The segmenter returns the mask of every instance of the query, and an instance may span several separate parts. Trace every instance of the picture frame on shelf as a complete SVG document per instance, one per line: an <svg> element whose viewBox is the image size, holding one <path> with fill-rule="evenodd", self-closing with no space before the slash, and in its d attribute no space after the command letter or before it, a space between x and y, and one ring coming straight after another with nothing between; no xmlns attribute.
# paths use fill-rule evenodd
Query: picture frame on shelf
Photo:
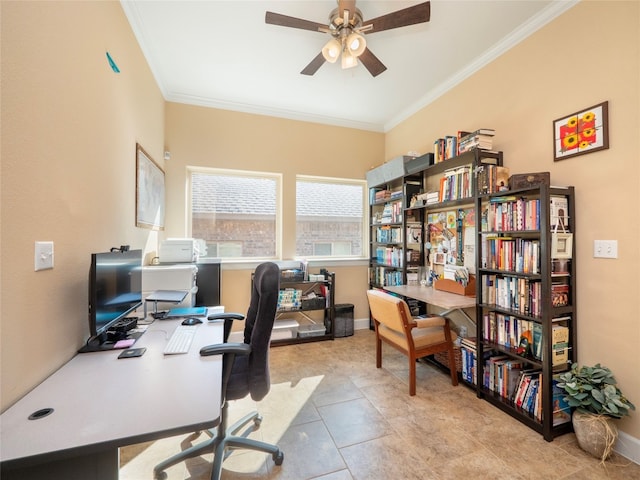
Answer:
<svg viewBox="0 0 640 480"><path fill-rule="evenodd" d="M572 243L573 237L572 233L556 232L551 232L551 259L572 259Z"/></svg>
<svg viewBox="0 0 640 480"><path fill-rule="evenodd" d="M608 121L608 100L601 103L562 117L553 121L554 155L554 161L557 161L609 148Z"/></svg>
<svg viewBox="0 0 640 480"><path fill-rule="evenodd" d="M156 230L164 230L165 210L165 175L162 169L142 147L140 144L136 144L136 226Z"/></svg>

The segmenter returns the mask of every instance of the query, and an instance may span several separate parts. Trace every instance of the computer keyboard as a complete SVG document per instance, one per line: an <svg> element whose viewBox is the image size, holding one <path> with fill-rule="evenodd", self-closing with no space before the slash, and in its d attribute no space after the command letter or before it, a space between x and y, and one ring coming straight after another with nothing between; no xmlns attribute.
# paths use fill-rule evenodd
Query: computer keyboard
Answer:
<svg viewBox="0 0 640 480"><path fill-rule="evenodd" d="M180 325L176 327L163 352L166 355L188 353L190 347L198 326L196 325L191 326L187 325Z"/></svg>

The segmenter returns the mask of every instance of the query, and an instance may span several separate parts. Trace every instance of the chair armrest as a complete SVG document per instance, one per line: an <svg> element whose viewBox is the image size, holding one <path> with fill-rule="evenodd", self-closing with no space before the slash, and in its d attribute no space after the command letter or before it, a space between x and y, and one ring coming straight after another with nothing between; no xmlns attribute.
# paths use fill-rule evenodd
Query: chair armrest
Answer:
<svg viewBox="0 0 640 480"><path fill-rule="evenodd" d="M200 353L201 356L208 356L225 354L244 355L248 355L251 351L251 346L247 344L241 343L225 343L219 344L206 346L201 348Z"/></svg>
<svg viewBox="0 0 640 480"><path fill-rule="evenodd" d="M447 319L445 317L437 316L431 316L433 317L421 318L414 318L414 322L413 325L418 328L427 328L432 327L443 326L447 323Z"/></svg>
<svg viewBox="0 0 640 480"><path fill-rule="evenodd" d="M245 320L245 315L238 313L229 312L227 313L222 312L220 313L213 313L207 317L208 321L224 320L224 325L223 342L227 343L232 329L233 321L236 320Z"/></svg>
<svg viewBox="0 0 640 480"><path fill-rule="evenodd" d="M234 313L228 312L230 313L213 313L206 318L210 321L222 319L227 320L225 319L238 320L244 320L245 316L242 314L238 313Z"/></svg>

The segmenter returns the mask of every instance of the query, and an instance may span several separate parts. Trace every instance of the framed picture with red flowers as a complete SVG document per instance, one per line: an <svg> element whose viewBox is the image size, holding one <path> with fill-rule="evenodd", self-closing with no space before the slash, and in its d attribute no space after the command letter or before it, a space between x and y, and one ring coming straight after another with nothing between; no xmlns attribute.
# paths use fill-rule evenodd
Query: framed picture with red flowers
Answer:
<svg viewBox="0 0 640 480"><path fill-rule="evenodd" d="M554 161L560 160L609 148L608 127L608 101L607 101L553 121L554 139Z"/></svg>

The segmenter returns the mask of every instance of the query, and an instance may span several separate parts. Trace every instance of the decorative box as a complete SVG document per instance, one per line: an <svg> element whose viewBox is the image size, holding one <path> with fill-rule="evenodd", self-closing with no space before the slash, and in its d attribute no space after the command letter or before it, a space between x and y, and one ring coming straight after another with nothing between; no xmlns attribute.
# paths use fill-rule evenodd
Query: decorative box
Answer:
<svg viewBox="0 0 640 480"><path fill-rule="evenodd" d="M516 174L511 175L509 179L509 184L511 189L515 189L528 188L540 185L550 185L550 172L539 172L535 173Z"/></svg>

